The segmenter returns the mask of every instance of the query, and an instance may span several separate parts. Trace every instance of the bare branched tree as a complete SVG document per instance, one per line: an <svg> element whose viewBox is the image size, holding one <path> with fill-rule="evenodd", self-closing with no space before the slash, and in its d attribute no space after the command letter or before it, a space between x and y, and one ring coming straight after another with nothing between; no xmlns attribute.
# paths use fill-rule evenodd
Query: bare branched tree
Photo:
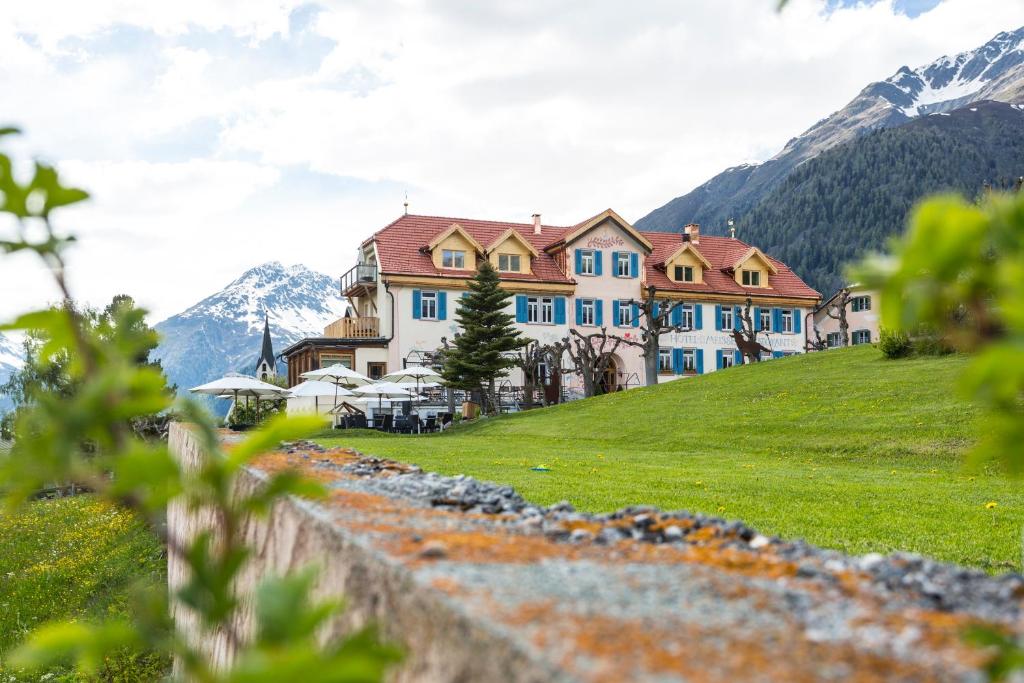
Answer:
<svg viewBox="0 0 1024 683"><path fill-rule="evenodd" d="M828 317L839 322L839 345L843 347L849 346L849 325L847 319L847 311L851 298L851 293L849 287L843 287L836 295L827 306L825 312Z"/></svg>
<svg viewBox="0 0 1024 683"><path fill-rule="evenodd" d="M686 304L681 301L672 302L656 300L656 287L648 286L645 291L645 298L641 301L630 300L627 304L639 307L640 317L639 323L641 343L636 345L642 347L645 366L645 385L650 386L658 385L660 338L662 334L670 332L688 332L693 330L691 326L676 325L671 323L674 311Z"/></svg>
<svg viewBox="0 0 1024 683"><path fill-rule="evenodd" d="M742 328L731 332L737 347L748 363L760 362L762 352L770 353L771 349L761 344L757 339L758 331L755 326L751 313L752 305L752 299L747 297L740 319Z"/></svg>
<svg viewBox="0 0 1024 683"><path fill-rule="evenodd" d="M607 327L602 327L600 331L585 335L574 329L570 329L570 335L564 338L559 346L560 351L567 353L573 365L573 371L580 376L583 382L585 396L590 397L598 394L600 389L600 381L607 369L616 351L623 345L643 348L643 343L607 333Z"/></svg>
<svg viewBox="0 0 1024 683"><path fill-rule="evenodd" d="M516 365L523 373L524 397L527 409L533 407L536 390L542 386L542 378L539 373L541 366L545 364L554 372L560 371L560 362L562 354L562 347L557 344L541 344L538 340L531 339L526 346L522 347L515 355ZM541 404L546 407L547 403L545 394L541 391Z"/></svg>

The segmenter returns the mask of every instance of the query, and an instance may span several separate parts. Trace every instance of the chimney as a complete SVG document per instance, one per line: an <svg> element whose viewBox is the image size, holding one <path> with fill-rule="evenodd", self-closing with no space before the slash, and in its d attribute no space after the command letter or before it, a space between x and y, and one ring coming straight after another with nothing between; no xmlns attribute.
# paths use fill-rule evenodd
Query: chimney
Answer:
<svg viewBox="0 0 1024 683"><path fill-rule="evenodd" d="M699 225L694 223L690 223L684 227L684 234L689 236L689 240L695 244L699 244Z"/></svg>
<svg viewBox="0 0 1024 683"><path fill-rule="evenodd" d="M542 235L541 218L541 214L536 213L532 214L533 222L533 235Z"/></svg>

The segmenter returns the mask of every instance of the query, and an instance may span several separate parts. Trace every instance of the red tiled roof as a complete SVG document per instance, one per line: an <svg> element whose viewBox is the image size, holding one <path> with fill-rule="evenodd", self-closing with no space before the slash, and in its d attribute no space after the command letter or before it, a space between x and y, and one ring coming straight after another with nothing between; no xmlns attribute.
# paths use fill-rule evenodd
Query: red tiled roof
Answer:
<svg viewBox="0 0 1024 683"><path fill-rule="evenodd" d="M561 272L552 256L543 252L544 247L561 236L569 228L544 225L540 236L533 234L533 224L523 224L458 218L404 215L374 235L382 273L427 276L456 275L473 276L471 272L436 268L429 253L420 250L435 237L456 222L482 245L489 245L509 229L515 230L541 253L532 260L532 273L522 274L501 273L502 279L566 283L575 282Z"/></svg>
<svg viewBox="0 0 1024 683"><path fill-rule="evenodd" d="M532 260L532 273L522 274L501 273L502 279L544 282L573 283L574 279L561 272L553 256L544 252L544 248L554 243L586 221L573 226L542 226L542 235L533 235L533 224L488 221L460 218L404 215L373 235L382 272L388 274L430 276L472 276L471 272L436 268L429 254L422 249L436 236L456 223L483 245L489 245L509 229L515 230L541 253ZM768 277L770 289L744 287L736 283L732 276L722 270L729 268L750 249L750 245L738 239L702 235L695 247L713 266L704 273L703 283L681 283L672 281L662 269L657 268L682 245L681 233L640 232L654 245L654 251L646 260L646 282L664 290L741 295L819 298L820 294L808 286L781 261L768 257L779 273Z"/></svg>
<svg viewBox="0 0 1024 683"><path fill-rule="evenodd" d="M711 269L705 270L702 283L685 283L672 281L663 269L664 261L675 253L682 245L682 235L678 233L654 232L643 232L654 245L654 251L647 260L646 275L647 283L664 290L760 296L777 296L811 298L819 298L820 294L804 283L788 266L768 254L768 258L779 272L768 276L769 289L757 287L745 287L736 283L733 276L723 270L730 268L752 247L741 240L725 237L702 235L694 246L712 265ZM661 270L655 265L662 265Z"/></svg>

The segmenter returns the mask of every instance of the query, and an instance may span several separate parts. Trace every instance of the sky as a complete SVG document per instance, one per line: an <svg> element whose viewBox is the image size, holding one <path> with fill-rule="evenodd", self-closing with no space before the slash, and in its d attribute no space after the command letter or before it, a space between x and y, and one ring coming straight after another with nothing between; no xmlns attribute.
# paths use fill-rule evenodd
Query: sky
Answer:
<svg viewBox="0 0 1024 683"><path fill-rule="evenodd" d="M91 201L57 215L58 228L80 239L69 255L70 284L76 297L99 306L123 291L148 308L155 323L214 293L254 265L277 259L339 276L354 264L357 244L400 215L407 194L411 213L529 222L538 211L548 225L570 225L609 207L633 221L730 166L770 158L789 140L852 99L864 86L896 71L980 45L1000 31L1024 26L1024 0L793 0L779 13L776 0L523 0L506 4L469 0L322 0L181 0L159 3L123 0L34 0L5 7L0 24L0 125L18 125L25 133L4 148L19 159L55 162L67 180L90 191ZM57 299L48 275L29 255L0 258L0 321ZM13 235L14 225L0 219L0 239Z"/></svg>

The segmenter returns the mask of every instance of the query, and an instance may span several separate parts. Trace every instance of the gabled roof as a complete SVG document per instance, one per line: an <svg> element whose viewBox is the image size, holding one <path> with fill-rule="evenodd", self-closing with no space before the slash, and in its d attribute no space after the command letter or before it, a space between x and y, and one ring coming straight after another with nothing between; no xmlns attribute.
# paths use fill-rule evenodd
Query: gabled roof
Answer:
<svg viewBox="0 0 1024 683"><path fill-rule="evenodd" d="M578 239L591 230L599 226L606 220L610 219L619 224L622 229L649 252L653 250L653 246L647 238L610 208L574 226L557 242L551 245L560 244L567 244Z"/></svg>
<svg viewBox="0 0 1024 683"><path fill-rule="evenodd" d="M771 274L776 274L777 270L770 259L758 248L752 245L732 266L732 269L735 270L739 268L751 258L757 256L766 266Z"/></svg>
<svg viewBox="0 0 1024 683"><path fill-rule="evenodd" d="M707 268L709 269L713 267L709 261L702 255L693 242L687 241L682 243L682 244L678 250L664 260L661 264L664 265L673 261L687 251L692 252L697 259Z"/></svg>
<svg viewBox="0 0 1024 683"><path fill-rule="evenodd" d="M497 238L490 243L486 249L487 254L491 252L509 239L513 239L519 242L535 257L539 256L539 252L537 248L523 237L521 233L513 228L509 228Z"/></svg>
<svg viewBox="0 0 1024 683"><path fill-rule="evenodd" d="M485 251L482 245L457 222L452 224L447 229L433 238L428 245L428 249L432 250L438 246L439 244L452 235L457 233L473 246L476 251L483 254Z"/></svg>

